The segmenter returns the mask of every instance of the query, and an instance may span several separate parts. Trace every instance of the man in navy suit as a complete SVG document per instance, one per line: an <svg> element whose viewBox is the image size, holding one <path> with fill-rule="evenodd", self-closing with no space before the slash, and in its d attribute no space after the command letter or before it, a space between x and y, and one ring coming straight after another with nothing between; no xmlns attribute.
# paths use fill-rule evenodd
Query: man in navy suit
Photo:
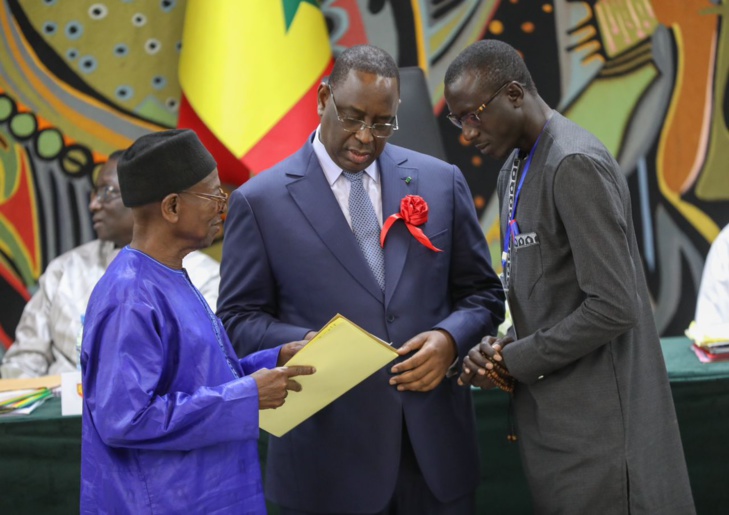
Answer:
<svg viewBox="0 0 729 515"><path fill-rule="evenodd" d="M493 334L503 318L502 286L489 264L488 251L467 184L458 168L428 156L387 144L387 139L397 127L399 76L395 61L385 52L369 45L350 48L337 59L329 80L318 87L318 111L322 124L297 153L244 184L232 194L223 249L219 314L235 346L242 355L312 335L338 312L397 348L401 357L281 438L270 437L265 494L288 514L337 513L466 514L474 512L474 492L479 480L477 444L470 390L458 386L453 373L470 348L485 334ZM422 229L424 238L416 239L402 219L392 224L382 247L378 243L383 220L401 211L401 201L406 197L420 209L421 220L410 219L412 229Z"/></svg>

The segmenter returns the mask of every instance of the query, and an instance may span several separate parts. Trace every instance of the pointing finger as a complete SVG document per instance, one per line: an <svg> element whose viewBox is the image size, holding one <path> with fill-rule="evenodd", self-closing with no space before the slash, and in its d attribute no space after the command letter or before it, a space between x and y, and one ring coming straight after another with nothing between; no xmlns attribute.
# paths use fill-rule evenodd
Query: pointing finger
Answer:
<svg viewBox="0 0 729 515"><path fill-rule="evenodd" d="M283 370L287 377L293 377L301 375L310 375L314 374L317 370L313 367L307 366L294 366L292 367L282 367L282 371Z"/></svg>

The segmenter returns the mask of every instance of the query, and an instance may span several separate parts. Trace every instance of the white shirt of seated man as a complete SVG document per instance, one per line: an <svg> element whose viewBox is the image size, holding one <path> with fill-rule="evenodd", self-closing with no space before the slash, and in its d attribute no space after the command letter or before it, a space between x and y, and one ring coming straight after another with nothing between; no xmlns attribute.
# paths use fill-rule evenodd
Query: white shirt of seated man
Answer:
<svg viewBox="0 0 729 515"><path fill-rule="evenodd" d="M81 327L81 318L85 311L92 290L120 249L131 241L133 222L131 209L124 207L119 190L116 165L120 153L114 153L100 171L89 205L98 239L75 248L52 260L39 280L38 289L25 307L15 331L15 341L5 354L0 365L0 378L24 378L58 374L76 370L78 360L76 343ZM220 277L218 262L198 250L184 257L183 265L193 283L209 303L212 310L216 310Z"/></svg>
<svg viewBox="0 0 729 515"><path fill-rule="evenodd" d="M704 267L697 303L695 318L696 324L702 331L722 325L729 327L729 224L720 233L710 248Z"/></svg>

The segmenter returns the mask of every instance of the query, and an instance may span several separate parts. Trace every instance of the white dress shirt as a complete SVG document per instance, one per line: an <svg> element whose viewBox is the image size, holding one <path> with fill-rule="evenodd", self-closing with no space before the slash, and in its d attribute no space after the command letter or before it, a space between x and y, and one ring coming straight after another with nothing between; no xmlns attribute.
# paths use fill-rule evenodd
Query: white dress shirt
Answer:
<svg viewBox="0 0 729 515"><path fill-rule="evenodd" d="M350 227L352 226L349 208L349 197L351 186L350 181L342 175L342 169L332 160L320 139L320 125L314 134L313 148L320 165ZM363 186L371 201L380 226L383 224L380 174L378 164L376 160L364 170Z"/></svg>
<svg viewBox="0 0 729 515"><path fill-rule="evenodd" d="M6 353L0 366L0 377L6 378L35 377L45 375L53 375L76 370L77 360L76 343L81 327L81 317L84 313L93 288L119 252L112 242L95 240L70 250L52 260L39 280L39 288L26 305L15 331L15 341ZM198 251L189 254L183 259L183 264L193 284L199 289L214 311L217 303L219 282L219 262Z"/></svg>

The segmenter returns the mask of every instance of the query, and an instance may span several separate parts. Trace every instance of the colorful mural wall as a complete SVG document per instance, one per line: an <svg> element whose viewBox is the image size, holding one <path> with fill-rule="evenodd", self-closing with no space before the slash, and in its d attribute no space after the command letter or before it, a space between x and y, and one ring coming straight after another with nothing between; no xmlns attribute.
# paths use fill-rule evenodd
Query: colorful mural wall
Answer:
<svg viewBox="0 0 729 515"><path fill-rule="evenodd" d="M318 3L325 17L333 54L349 46L369 41L388 50L402 66L419 66L424 69L449 160L459 165L470 183L486 236L495 250L498 246L494 189L499 164L482 159L475 149L467 147L445 118L442 81L448 63L462 48L482 37L501 38L521 50L542 95L548 103L596 134L620 160L632 191L635 217L659 331L663 334L681 334L692 318L704 257L720 228L729 222L729 95L729 40L721 24L729 9L725 0L323 0ZM111 151L127 146L142 133L176 126L181 96L178 72L186 0L0 0L0 344L0 352L13 342L15 325L45 266L52 258L94 237L87 207L93 176ZM280 0L288 13L315 1Z"/></svg>

